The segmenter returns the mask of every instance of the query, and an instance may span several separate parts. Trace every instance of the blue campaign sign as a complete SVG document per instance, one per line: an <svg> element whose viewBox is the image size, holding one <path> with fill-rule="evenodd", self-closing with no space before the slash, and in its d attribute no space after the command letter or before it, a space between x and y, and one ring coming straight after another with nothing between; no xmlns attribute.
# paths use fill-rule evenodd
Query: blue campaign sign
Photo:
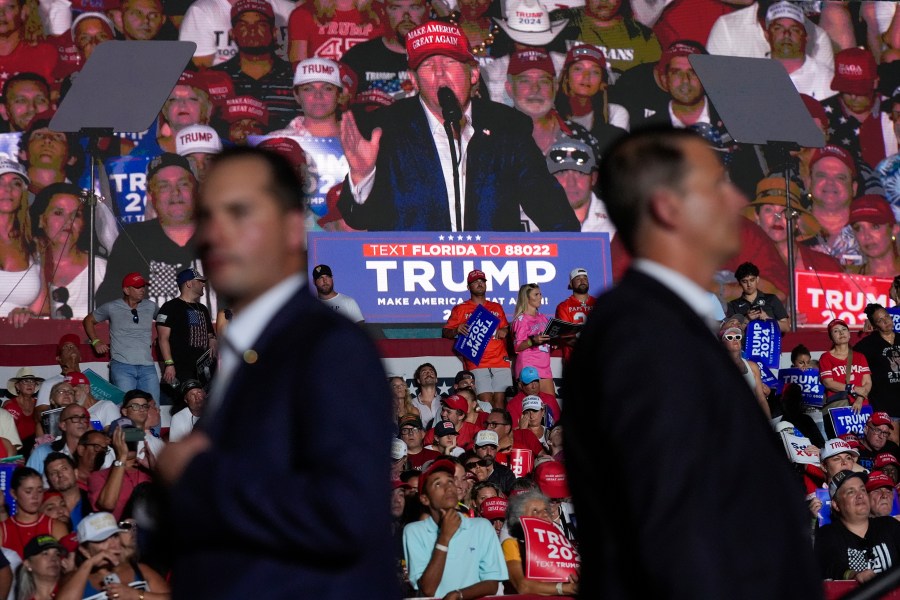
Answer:
<svg viewBox="0 0 900 600"><path fill-rule="evenodd" d="M850 406L834 408L828 410L828 416L831 420L837 437L850 433L860 436L864 434L865 425L873 413L871 406L862 406L860 413L854 413Z"/></svg>
<svg viewBox="0 0 900 600"><path fill-rule="evenodd" d="M782 389L787 384L796 384L801 388L804 404L821 407L824 400L824 387L819 378L819 371L816 369L808 369L787 368L778 370L778 378Z"/></svg>
<svg viewBox="0 0 900 600"><path fill-rule="evenodd" d="M746 339L744 350L744 357L761 363L768 367L776 368L780 365L781 345L781 335L777 322L773 320L751 320L748 324L745 331Z"/></svg>
<svg viewBox="0 0 900 600"><path fill-rule="evenodd" d="M890 314L893 321L894 329L895 332L900 332L900 306L894 306L886 309L889 314Z"/></svg>
<svg viewBox="0 0 900 600"><path fill-rule="evenodd" d="M472 269L479 269L485 273L487 281L487 300L503 305L508 318L513 314L519 287L527 283L535 283L541 286L545 313L553 314L557 304L570 296L568 276L572 269L579 267L587 269L592 294L596 295L611 285L612 277L609 237L606 233L585 233L449 232L308 232L309 270L318 264L329 264L334 274L336 290L356 300L367 322L394 323L446 323L452 307L470 298L465 277Z"/></svg>
<svg viewBox="0 0 900 600"><path fill-rule="evenodd" d="M482 306L478 305L467 321L468 331L467 335L458 335L454 344L454 350L478 366L488 344L499 325L500 320Z"/></svg>
<svg viewBox="0 0 900 600"><path fill-rule="evenodd" d="M822 505L818 514L818 525L821 526L831 523L831 507L829 490L825 488L818 488L815 493L816 497L821 501Z"/></svg>
<svg viewBox="0 0 900 600"><path fill-rule="evenodd" d="M117 219L123 224L145 221L146 215L146 176L147 168L150 158L141 156L124 156L103 161L108 175L112 199Z"/></svg>

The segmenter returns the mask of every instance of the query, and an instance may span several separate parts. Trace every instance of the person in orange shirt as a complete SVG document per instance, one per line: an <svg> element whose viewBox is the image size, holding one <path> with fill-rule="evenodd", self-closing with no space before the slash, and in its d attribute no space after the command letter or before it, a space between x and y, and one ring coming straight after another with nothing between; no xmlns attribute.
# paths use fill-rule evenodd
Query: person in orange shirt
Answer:
<svg viewBox="0 0 900 600"><path fill-rule="evenodd" d="M459 335L466 335L468 331L467 321L479 304L501 320L492 338L488 343L478 366L463 357L464 369L472 372L475 378L475 387L478 391L478 400L491 403L494 407L505 408L505 392L512 384L511 362L509 357L505 340L509 330L509 324L501 305L487 300L485 295L487 288L485 272L476 269L469 272L467 279L467 285L470 292L470 299L455 306L442 333L444 338L454 339Z"/></svg>

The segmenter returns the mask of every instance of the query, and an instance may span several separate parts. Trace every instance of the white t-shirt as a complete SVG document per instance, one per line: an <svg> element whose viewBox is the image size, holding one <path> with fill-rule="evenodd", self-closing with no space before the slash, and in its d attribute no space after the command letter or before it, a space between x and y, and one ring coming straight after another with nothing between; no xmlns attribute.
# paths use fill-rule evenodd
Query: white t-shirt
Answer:
<svg viewBox="0 0 900 600"><path fill-rule="evenodd" d="M237 54L237 47L233 41L231 33L231 3L227 0L195 0L187 10L179 30L179 39L183 41L191 41L196 43L195 57L215 55L213 65L219 64L228 60ZM266 0L273 6L276 27L275 36L279 56L284 59L287 55L287 25L289 16L295 5L288 0Z"/></svg>
<svg viewBox="0 0 900 600"><path fill-rule="evenodd" d="M175 442L180 440L192 432L194 426L198 418L193 415L189 409L185 408L172 416L168 438L168 442Z"/></svg>
<svg viewBox="0 0 900 600"><path fill-rule="evenodd" d="M333 298L320 300L327 305L333 310L345 317L356 323L364 320L364 317L356 301L352 298L342 294L338 293Z"/></svg>
<svg viewBox="0 0 900 600"><path fill-rule="evenodd" d="M122 417L119 406L112 402L107 400L99 400L88 409L89 414L92 421L99 421L104 429L108 427L112 421Z"/></svg>
<svg viewBox="0 0 900 600"><path fill-rule="evenodd" d="M807 57L802 66L791 74L790 72L790 77L797 91L803 94L806 94L820 101L821 101L838 93L831 89L831 82L834 75L833 68L819 63L814 59Z"/></svg>

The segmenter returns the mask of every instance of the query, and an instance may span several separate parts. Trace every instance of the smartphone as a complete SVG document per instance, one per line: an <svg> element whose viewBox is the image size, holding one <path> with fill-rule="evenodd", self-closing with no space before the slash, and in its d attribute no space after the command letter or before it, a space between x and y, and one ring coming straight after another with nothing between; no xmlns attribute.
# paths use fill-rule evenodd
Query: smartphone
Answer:
<svg viewBox="0 0 900 600"><path fill-rule="evenodd" d="M124 438L125 442L134 442L143 441L145 438L145 432L141 429L136 428L132 427L123 428L124 434Z"/></svg>

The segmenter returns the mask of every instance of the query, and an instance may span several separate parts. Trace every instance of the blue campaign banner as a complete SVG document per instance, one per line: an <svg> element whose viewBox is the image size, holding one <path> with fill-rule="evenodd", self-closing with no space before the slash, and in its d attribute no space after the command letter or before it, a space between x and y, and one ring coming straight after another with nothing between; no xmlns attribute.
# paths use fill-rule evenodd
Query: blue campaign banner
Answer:
<svg viewBox="0 0 900 600"><path fill-rule="evenodd" d="M146 176L147 168L150 158L139 156L124 156L103 161L108 175L112 203L117 218L120 223L124 224L144 221L146 217Z"/></svg>
<svg viewBox="0 0 900 600"><path fill-rule="evenodd" d="M519 287L529 282L540 285L543 297L543 313L552 315L557 305L570 296L568 275L576 267L586 268L592 295L596 295L611 285L612 277L609 238L607 233L543 233L499 232L308 232L309 270L319 263L330 266L334 275L335 290L356 300L367 322L392 323L445 323L453 306L470 299L466 278L471 269L479 269L485 273L487 282L487 299L503 306L508 319L513 315Z"/></svg>
<svg viewBox="0 0 900 600"><path fill-rule="evenodd" d="M867 405L862 407L860 413L854 413L850 406L834 408L828 410L828 416L831 420L837 437L850 433L860 436L864 434L865 425L873 413L872 407Z"/></svg>
<svg viewBox="0 0 900 600"><path fill-rule="evenodd" d="M467 321L468 331L467 335L458 335L454 344L454 350L478 366L488 344L499 325L500 320L479 304Z"/></svg>
<svg viewBox="0 0 900 600"><path fill-rule="evenodd" d="M891 316L893 320L894 332L900 332L900 306L894 306L886 309Z"/></svg>
<svg viewBox="0 0 900 600"><path fill-rule="evenodd" d="M759 368L762 382L763 384L773 390L777 393L781 393L781 383L768 366L756 359L753 360Z"/></svg>
<svg viewBox="0 0 900 600"><path fill-rule="evenodd" d="M782 391L786 384L795 384L801 387L803 398L803 403L809 405L820 407L823 405L824 397L824 387L819 378L819 371L816 369L809 369L803 370L795 368L785 368L779 370L778 377Z"/></svg>
<svg viewBox="0 0 900 600"><path fill-rule="evenodd" d="M22 134L21 132L13 132L0 134L0 158L5 158L13 161L17 163L21 161L19 154L19 145Z"/></svg>
<svg viewBox="0 0 900 600"><path fill-rule="evenodd" d="M829 490L826 488L818 488L815 493L816 497L821 501L822 505L818 514L818 525L820 526L832 523L831 522L831 502Z"/></svg>
<svg viewBox="0 0 900 600"><path fill-rule="evenodd" d="M771 368L778 368L781 356L781 334L777 322L773 320L751 320L746 327L745 335L744 358L753 359Z"/></svg>

